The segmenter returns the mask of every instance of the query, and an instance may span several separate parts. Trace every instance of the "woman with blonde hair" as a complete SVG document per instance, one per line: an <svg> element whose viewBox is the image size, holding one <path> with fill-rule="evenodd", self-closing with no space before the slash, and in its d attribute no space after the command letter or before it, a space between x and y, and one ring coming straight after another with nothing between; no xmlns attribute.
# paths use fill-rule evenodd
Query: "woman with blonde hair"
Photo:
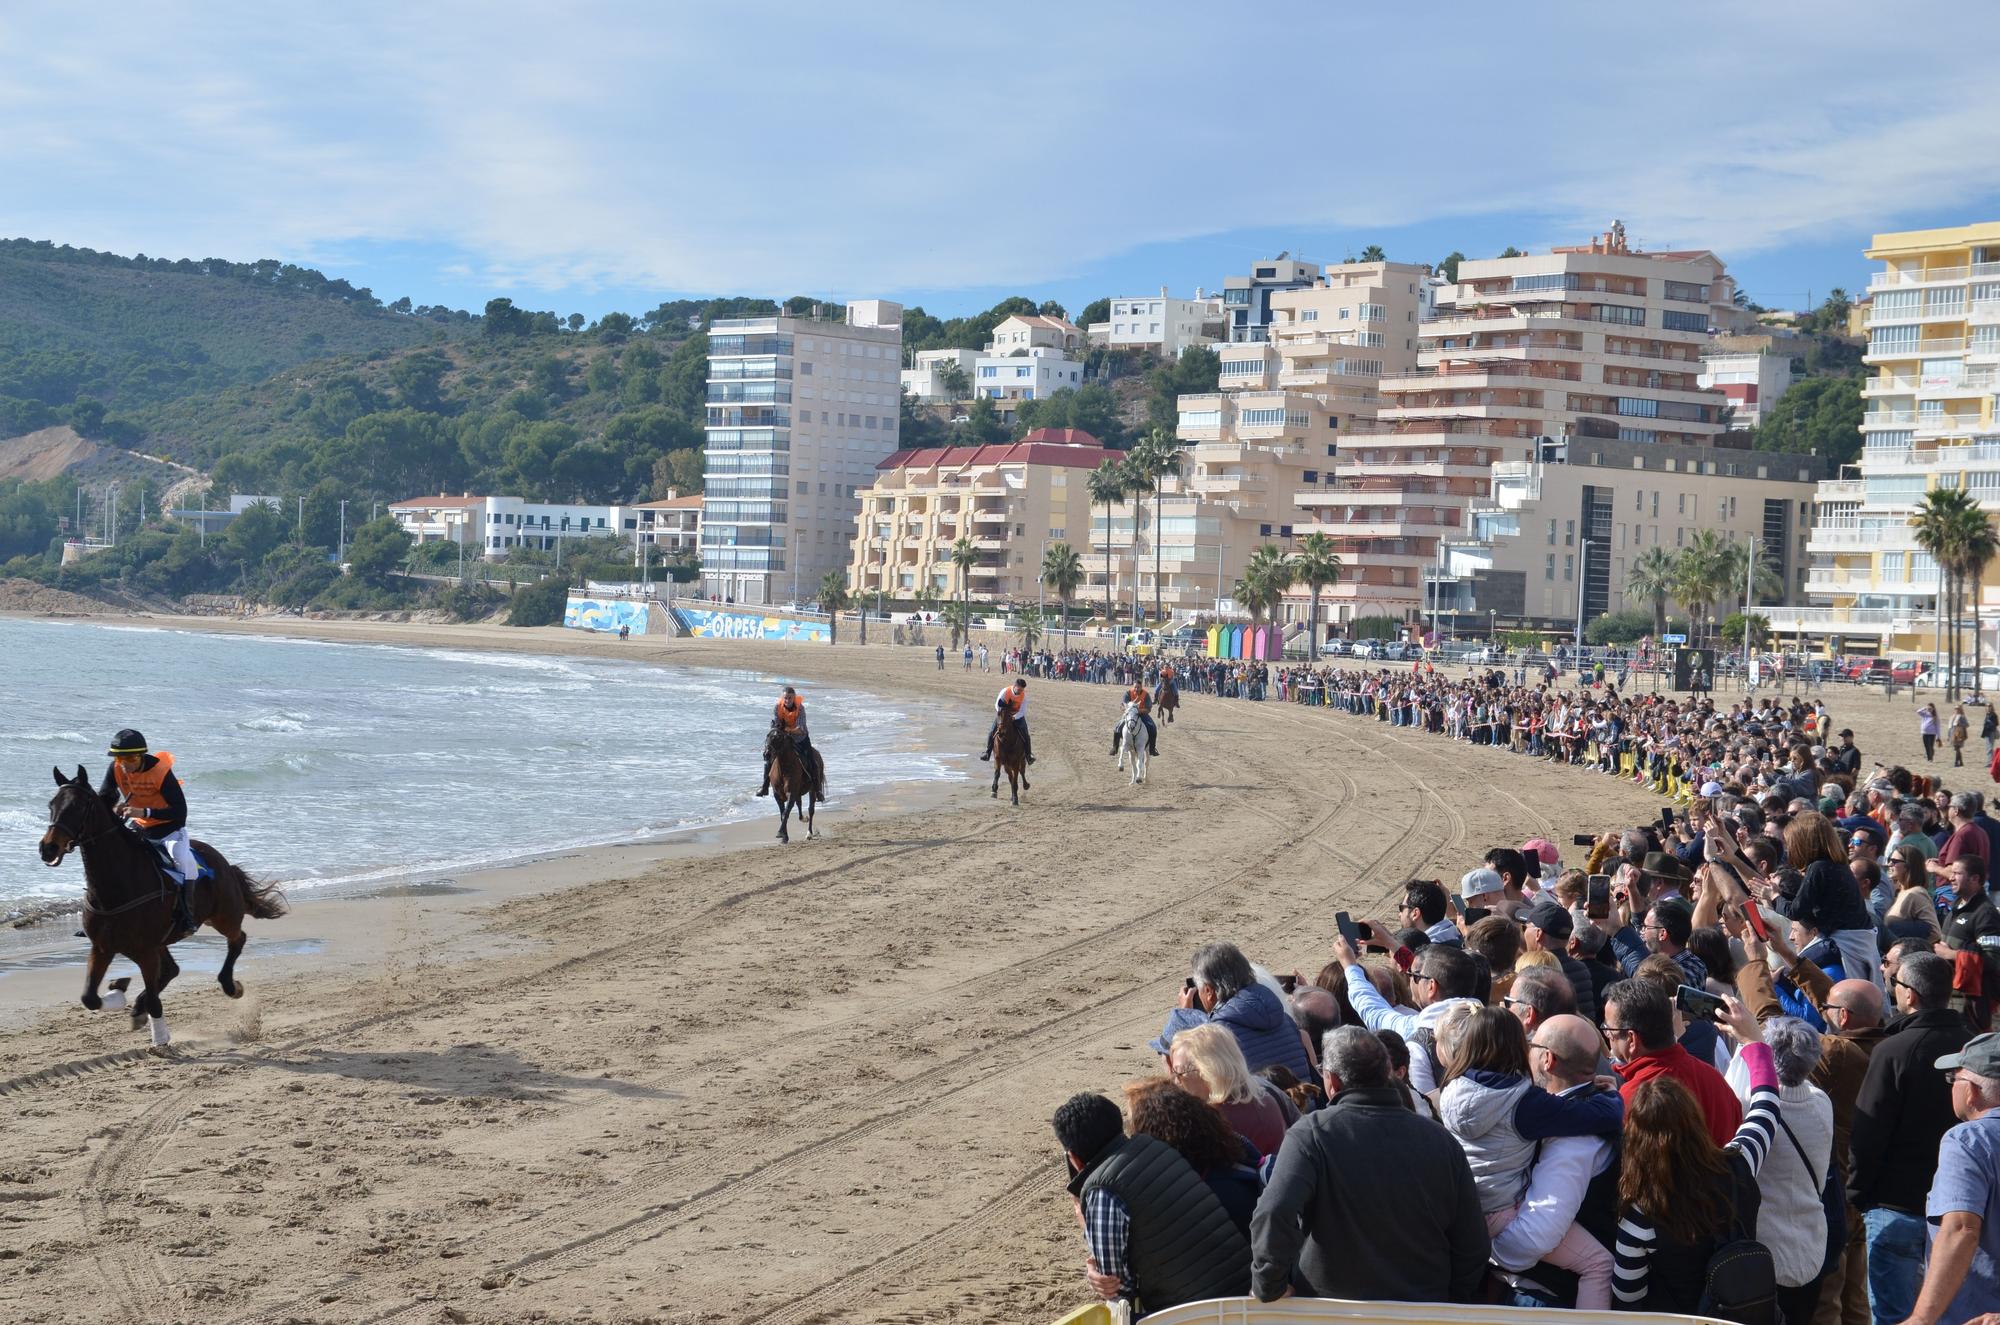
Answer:
<svg viewBox="0 0 2000 1325"><path fill-rule="evenodd" d="M1554 954L1546 950L1535 949L1524 952L1515 960L1514 973L1517 977L1521 971L1535 967L1549 967L1561 970L1560 962Z"/></svg>
<svg viewBox="0 0 2000 1325"><path fill-rule="evenodd" d="M1179 1031L1169 1045L1168 1068L1171 1079L1184 1091L1215 1106L1235 1131L1245 1137L1263 1158L1276 1153L1290 1124L1298 1119L1297 1110L1276 1086L1252 1075L1236 1038L1224 1027L1206 1023Z"/></svg>

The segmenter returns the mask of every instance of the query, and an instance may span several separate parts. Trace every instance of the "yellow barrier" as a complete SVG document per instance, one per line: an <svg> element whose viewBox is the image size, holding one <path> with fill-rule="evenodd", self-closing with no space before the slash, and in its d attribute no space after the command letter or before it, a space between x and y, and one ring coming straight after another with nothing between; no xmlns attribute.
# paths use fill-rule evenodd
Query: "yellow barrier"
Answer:
<svg viewBox="0 0 2000 1325"><path fill-rule="evenodd" d="M1565 1325L1720 1325L1709 1318L1658 1313L1565 1310L1407 1303L1365 1302L1318 1298L1291 1298L1264 1304L1247 1297L1185 1304L1145 1316L1146 1325L1414 1325L1533 1325L1538 1322ZM1101 1302L1065 1317L1056 1325L1109 1325L1114 1318Z"/></svg>

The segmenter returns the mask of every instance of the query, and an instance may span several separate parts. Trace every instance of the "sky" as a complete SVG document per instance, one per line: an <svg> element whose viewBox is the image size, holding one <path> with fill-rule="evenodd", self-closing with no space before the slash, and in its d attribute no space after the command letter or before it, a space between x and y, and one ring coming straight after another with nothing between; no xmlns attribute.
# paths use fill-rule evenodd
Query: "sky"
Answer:
<svg viewBox="0 0 2000 1325"><path fill-rule="evenodd" d="M861 3L592 4L446 3L275 7L232 2L65 5L29 0L0 9L0 233L133 254L297 261L395 298L476 309L494 295L562 313L644 312L665 298L727 294L893 299L943 316L981 310L1009 293L1061 301L1073 313L1098 296L1209 289L1276 252L1337 263L1372 243L1409 262L1580 242L1621 218L1636 247L1714 249L1758 303L1789 308L1867 284L1871 234L2000 218L2000 80L1991 77L1990 11L1972 4L1680 0L1653 8L1576 3L1025 5Z"/></svg>

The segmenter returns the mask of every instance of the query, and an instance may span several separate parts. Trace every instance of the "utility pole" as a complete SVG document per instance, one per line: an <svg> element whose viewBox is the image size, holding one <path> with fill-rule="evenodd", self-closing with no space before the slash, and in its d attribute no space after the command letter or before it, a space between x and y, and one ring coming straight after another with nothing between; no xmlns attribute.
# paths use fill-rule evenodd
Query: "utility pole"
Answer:
<svg viewBox="0 0 2000 1325"><path fill-rule="evenodd" d="M345 508L348 500L342 499L339 504L340 510L339 537L337 545L336 567L340 566L344 561L345 523Z"/></svg>
<svg viewBox="0 0 2000 1325"><path fill-rule="evenodd" d="M1744 622L1744 636L1743 673L1747 684L1750 673L1753 634L1751 622L1754 599L1754 587L1759 549L1759 540L1753 537L1748 540L1743 616Z"/></svg>
<svg viewBox="0 0 2000 1325"><path fill-rule="evenodd" d="M298 498L297 534L299 545L304 547L303 516L303 495Z"/></svg>

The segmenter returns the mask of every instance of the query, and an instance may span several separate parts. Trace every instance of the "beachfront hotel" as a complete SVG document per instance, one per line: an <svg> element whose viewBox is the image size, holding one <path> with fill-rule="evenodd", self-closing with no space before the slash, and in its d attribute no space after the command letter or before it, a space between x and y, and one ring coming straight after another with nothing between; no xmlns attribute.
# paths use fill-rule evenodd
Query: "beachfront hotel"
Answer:
<svg viewBox="0 0 2000 1325"><path fill-rule="evenodd" d="M1863 447L1859 462L1819 486L1810 540L1809 606L1769 613L1774 632L1840 653L1931 652L1937 643L1938 567L1916 544L1908 521L1928 489L1956 487L1975 495L1989 514L2000 508L2000 418L1996 418L1996 394L2000 392L2000 221L1958 227L1877 235L1865 255L1883 264L1871 281L1864 363L1872 373L1864 386ZM1995 565L1973 598L1981 629L2000 620L2000 565Z"/></svg>
<svg viewBox="0 0 2000 1325"><path fill-rule="evenodd" d="M1090 433L1072 429L1037 429L1012 444L906 449L879 460L873 482L859 493L859 524L848 569L848 582L857 602L874 595L893 601L908 601L927 588L946 600L964 593L976 603L1022 602L1039 597L1041 560L1050 544L1067 542L1090 564L1088 474L1106 461L1122 460L1123 453L1104 449ZM978 560L963 570L953 561L953 548L960 537L970 539ZM1077 602L1089 601L1079 588Z"/></svg>
<svg viewBox="0 0 2000 1325"><path fill-rule="evenodd" d="M1594 440L1709 449L1723 429L1724 396L1697 384L1711 327L1733 309L1734 288L1720 259L1708 251L1644 252L1631 249L1620 225L1589 242L1536 255L1462 262L1455 290L1420 331L1415 369L1383 378L1376 423L1346 440L1330 485L1299 493L1300 527L1333 535L1345 565L1336 622L1377 614L1413 625L1430 620L1465 633L1501 624L1574 620L1579 602L1591 618L1621 604L1615 591L1617 562L1672 538L1620 515L1616 494L1630 483L1584 483L1568 510L1510 510L1494 497L1494 480L1507 466L1559 464ZM1557 545L1526 550L1546 517L1556 517Z"/></svg>
<svg viewBox="0 0 2000 1325"><path fill-rule="evenodd" d="M885 300L852 301L836 316L769 316L716 320L710 327L701 542L703 592L753 606L814 598L825 572L848 568L860 490L872 484L876 462L899 448L902 306Z"/></svg>

